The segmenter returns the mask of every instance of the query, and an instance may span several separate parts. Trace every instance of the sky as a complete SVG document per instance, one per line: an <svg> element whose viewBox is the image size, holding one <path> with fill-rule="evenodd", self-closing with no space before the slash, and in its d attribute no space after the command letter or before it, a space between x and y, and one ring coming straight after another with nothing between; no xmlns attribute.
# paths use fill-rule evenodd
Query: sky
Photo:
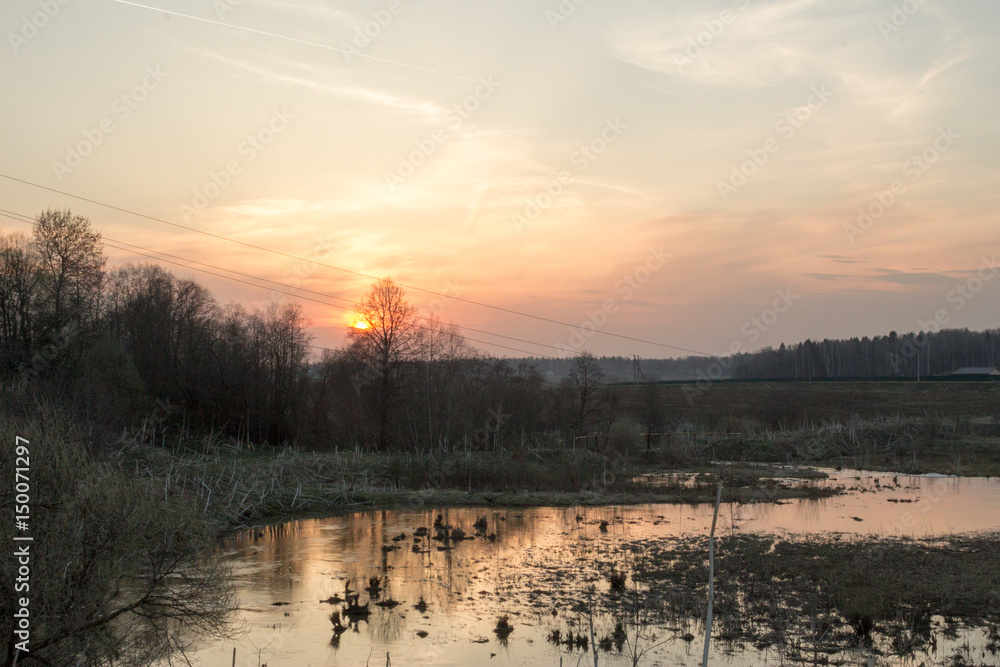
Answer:
<svg viewBox="0 0 1000 667"><path fill-rule="evenodd" d="M419 314L457 324L481 350L500 356L595 354L654 357L759 349L783 343L959 327L1000 327L1000 124L1000 3L977 0L836 1L444 0L5 0L0 7L0 82L5 94L0 149L0 210L30 216L54 207L87 216L106 238L235 272L286 284L289 296L174 264L164 265L209 287L220 301L262 307L272 300L301 303L318 346L340 347L351 312L302 297L350 308L377 276L403 283ZM153 260L136 251L107 247L110 265ZM2 231L29 230L29 225L4 216Z"/></svg>

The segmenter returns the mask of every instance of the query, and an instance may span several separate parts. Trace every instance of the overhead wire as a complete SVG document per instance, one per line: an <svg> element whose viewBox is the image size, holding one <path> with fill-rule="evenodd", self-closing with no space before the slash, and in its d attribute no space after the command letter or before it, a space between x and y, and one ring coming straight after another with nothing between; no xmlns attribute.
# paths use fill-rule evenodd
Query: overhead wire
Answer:
<svg viewBox="0 0 1000 667"><path fill-rule="evenodd" d="M262 289L270 289L274 292L320 304L345 311L354 312L354 308L337 304L279 289L272 288L252 282L206 269L201 269L182 262L197 264L259 280L297 289L302 289L257 276L185 258L106 237L102 235L102 239L107 246L142 256L180 266ZM551 359L559 358L501 344L463 336L466 340L526 354L532 356L539 356ZM33 220L22 214L0 209L0 215L23 222L34 224ZM417 328L429 331L438 331L430 327L419 325L413 325ZM329 348L309 345L313 348L330 351L336 351ZM162 255L175 258L174 260L162 258L155 255ZM523 342L539 345L546 345L525 340ZM489 335L502 336L485 332ZM123 247L119 244L133 247ZM139 247L142 251L133 249ZM302 290L312 292L313 290Z"/></svg>
<svg viewBox="0 0 1000 667"><path fill-rule="evenodd" d="M101 235L102 239L109 247L179 266L261 289L269 289L273 292L278 293L346 311L353 312L355 308L332 303L284 290L269 287L216 272L223 271L255 280L354 304L348 299L327 293L291 285L259 276L199 261ZM464 336L465 340L527 355L531 358L541 358L560 361L566 358L534 352L497 343ZM461 325L456 325L461 329L547 348L560 349L555 346L526 339L508 336ZM24 214L0 208L0 215L32 225L37 224L33 218ZM665 372L696 377L695 374L677 370L662 369ZM627 372L604 368L604 372L627 377ZM321 346L307 345L311 348L335 353L333 349ZM419 329L433 331L432 327L414 325ZM207 267L216 271L197 268L191 264ZM418 318L429 322L428 318Z"/></svg>
<svg viewBox="0 0 1000 667"><path fill-rule="evenodd" d="M0 173L2 178L131 215L155 222L257 250L277 255L372 280L379 280L378 277L353 270L251 243L120 207L94 199L84 197L5 174ZM404 288L514 315L577 329L581 327L571 323L445 293L397 281L397 284ZM601 329L589 329L594 334L616 338L699 355L713 357L718 355L707 352L661 343Z"/></svg>

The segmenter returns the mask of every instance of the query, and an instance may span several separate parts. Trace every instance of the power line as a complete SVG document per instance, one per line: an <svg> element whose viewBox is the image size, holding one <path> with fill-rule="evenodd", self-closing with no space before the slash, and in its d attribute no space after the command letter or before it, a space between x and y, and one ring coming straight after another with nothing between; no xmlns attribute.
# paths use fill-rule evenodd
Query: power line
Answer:
<svg viewBox="0 0 1000 667"><path fill-rule="evenodd" d="M149 253L155 253L175 257L159 251L128 243L116 241L107 237L102 237L106 245L123 251L132 253L160 261L166 262L236 282L263 289L267 289L296 298L314 302L330 307L353 312L354 308L344 306L297 294L283 290L271 288L256 283L215 272L190 266L181 262L190 262L214 268L220 271L226 271L264 281L281 284L270 280L184 258L177 258L183 261L177 261L161 258ZM553 359L559 358L491 342L463 336L466 340L538 357ZM35 224L28 216L0 209L0 215L23 222ZM148 252L143 252L115 245L121 243L137 248L141 248ZM419 325L413 325L417 328L429 331L435 331L430 327ZM329 348L310 345L309 347L330 351L336 351ZM544 345L530 341L524 341L532 344ZM487 334L499 336L499 334Z"/></svg>
<svg viewBox="0 0 1000 667"><path fill-rule="evenodd" d="M467 81L476 81L470 78L415 65L378 57L364 53L359 49L345 49L289 36L204 18L157 7L149 6L125 0L112 0L117 3L150 10L165 14L248 32L342 53L349 56L355 56L380 62Z"/></svg>
<svg viewBox="0 0 1000 667"><path fill-rule="evenodd" d="M184 225L70 193L0 173L0 177L16 182L149 220L189 231L257 250L316 265L372 280L380 280L375 276L269 248ZM465 298L398 282L401 287L518 316L568 327L575 329L579 327L570 323ZM710 357L718 355L710 353L666 344L595 328L589 330L596 334Z"/></svg>
<svg viewBox="0 0 1000 667"><path fill-rule="evenodd" d="M275 292L347 311L353 311L354 309L279 289L270 288L259 284L191 266L187 263L198 265L293 289L352 303L349 299L309 289L294 286L258 276L198 261L108 237L102 235L102 239L109 247L179 266L261 289L270 289ZM541 358L565 362L565 358L533 352L488 341L462 336L465 340L525 354L532 358ZM0 209L0 215L35 226L37 222L30 216L5 209ZM509 339L543 347L558 348L539 342L502 335L467 327L459 327L488 335ZM602 369L605 373L627 377L627 373L606 367ZM698 375L679 370L670 370L660 367L665 372L694 377ZM333 352L337 351L330 348L314 345L306 345L314 349ZM415 324L416 328L433 331L433 328ZM155 255L174 258L170 260ZM428 318L418 318L429 322Z"/></svg>
<svg viewBox="0 0 1000 667"><path fill-rule="evenodd" d="M324 292L296 286L262 277L257 275L249 274L224 267L218 266L179 256L112 238L101 235L104 240L145 251L154 253L186 262L242 276L264 282L341 301L345 301L353 306L355 302L349 299ZM535 341L509 336L462 325L461 329L478 333L543 347L559 350L558 347ZM35 223L29 216L0 208L0 212L6 213L23 218L23 222ZM429 318L416 316L415 319L432 322ZM129 252L134 252L127 248L123 248L112 245L112 247ZM324 304L334 307L343 308L332 304ZM526 352L515 348L508 348L517 351ZM186 268L195 268L180 264ZM353 308L344 308L346 310L353 310ZM263 288L264 286L254 285ZM161 259L155 257L152 259ZM280 292L286 294L290 293Z"/></svg>
<svg viewBox="0 0 1000 667"><path fill-rule="evenodd" d="M102 235L102 239L111 247L190 269L264 289L269 289L264 286L196 268L182 262L191 263L277 285L353 303L347 299L326 293L289 285L284 283L183 257L108 237ZM565 358L537 353L478 339L463 337L467 340L529 355L529 358L541 358L565 362ZM558 348L534 341L516 338L463 326L459 328L498 337L504 338L544 347ZM0 215L35 226L35 220L29 216L0 208ZM352 309L280 290L271 290L276 292L345 310ZM681 370L665 368L654 363L650 364L664 372L698 378L698 375ZM605 367L604 372L611 374L627 377L627 373ZM174 261L136 251L130 248L135 248L167 257L171 257L178 261ZM332 348L314 345L307 346L319 350L335 352ZM417 325L421 329L430 330L430 328ZM114 243L130 247L125 249ZM654 361L646 359L645 363L649 364ZM417 318L430 322L428 318Z"/></svg>
<svg viewBox="0 0 1000 667"><path fill-rule="evenodd" d="M182 260L186 262L233 273L265 282L349 303L355 305L354 301L346 298L319 291L287 284L262 277L186 258L122 241L104 237L112 242L156 253L164 256ZM465 325L459 325L461 329L487 335L558 350L556 346L525 339L505 335L469 327ZM430 318L416 316L415 319L431 322ZM118 248L124 250L128 249Z"/></svg>

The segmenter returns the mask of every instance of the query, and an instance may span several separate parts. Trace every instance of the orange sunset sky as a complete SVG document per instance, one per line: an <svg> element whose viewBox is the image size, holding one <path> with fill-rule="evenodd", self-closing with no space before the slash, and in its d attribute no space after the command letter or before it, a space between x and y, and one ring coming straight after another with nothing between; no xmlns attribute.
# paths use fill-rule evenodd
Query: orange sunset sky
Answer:
<svg viewBox="0 0 1000 667"><path fill-rule="evenodd" d="M408 294L423 313L488 333L467 333L479 349L499 355L593 353L663 357L698 352L727 353L735 343L751 350L804 340L915 331L942 310L950 327L1000 327L998 200L1000 196L1000 3L980 1L737 0L666 2L623 0L386 1L280 0L5 0L0 8L0 74L4 92L0 190L3 232L31 229L17 217L62 207L87 216L110 239L331 295L310 297L342 306L356 301L371 282L357 272L498 307L489 308L410 289ZM219 300L262 306L273 297L270 284L260 288L168 263L170 270L208 285ZM301 299L318 346L340 346L349 312ZM149 260L135 252L108 246L110 265ZM81 197L188 227L181 228L69 196ZM525 313L585 327L584 331L518 315ZM220 236L278 251L283 255L229 243ZM616 338L603 332L624 334L661 345ZM309 258L354 274L288 257Z"/></svg>

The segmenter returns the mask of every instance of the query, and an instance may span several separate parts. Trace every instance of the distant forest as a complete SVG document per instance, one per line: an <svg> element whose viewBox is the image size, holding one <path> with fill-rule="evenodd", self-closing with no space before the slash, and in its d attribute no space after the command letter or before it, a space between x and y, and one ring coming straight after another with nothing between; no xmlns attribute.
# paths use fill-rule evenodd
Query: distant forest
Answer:
<svg viewBox="0 0 1000 667"><path fill-rule="evenodd" d="M578 435L609 432L627 422L650 433L662 429L672 417L661 410L654 383L663 380L915 377L919 363L922 375L946 373L961 366L993 366L1000 357L1000 331L947 330L937 333L802 343L729 358L643 359L597 358L585 352L572 359L506 359L491 357L468 345L457 327L419 318L400 287L387 278L374 283L356 306L358 321L339 350L313 349L307 323L296 304L274 304L256 311L218 303L205 287L150 263L107 268L101 237L86 219L66 211L46 211L37 217L32 234L0 234L0 377L4 409L32 410L45 402L107 433L138 428L163 433L165 429L197 429L248 442L327 449L336 447L411 450L518 447L543 440L570 442ZM634 380L648 387L630 401L607 385Z"/></svg>
<svg viewBox="0 0 1000 667"><path fill-rule="evenodd" d="M918 373L922 377L946 375L962 367L995 367L1000 361L1000 328L978 332L965 329L947 329L937 332L898 334L894 331L885 336L803 342L777 348L769 348L724 359L716 357L689 357L677 359L633 359L622 357L603 357L598 360L609 382L690 381L714 379L756 380L761 379L812 379L853 378L860 379L917 377ZM517 361L530 364L556 378L565 377L572 368L572 360L524 358Z"/></svg>

